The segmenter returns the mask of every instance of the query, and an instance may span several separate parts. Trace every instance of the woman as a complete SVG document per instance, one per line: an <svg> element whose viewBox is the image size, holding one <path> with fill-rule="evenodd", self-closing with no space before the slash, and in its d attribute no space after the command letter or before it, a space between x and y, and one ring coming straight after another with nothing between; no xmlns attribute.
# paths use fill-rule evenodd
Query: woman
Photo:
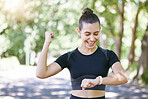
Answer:
<svg viewBox="0 0 148 99"><path fill-rule="evenodd" d="M62 55L58 58L54 62L47 66L47 56L48 48L51 42L54 37L54 33L50 32L46 32L45 35L45 40L43 48L37 65L37 69L36 73L37 77L42 79L45 78L50 77L56 74L62 70L62 69L67 68L69 69L71 76L72 87L72 91L70 99L89 99L87 98L94 99L105 99L105 85L119 85L124 84L128 82L127 76L119 61L118 57L116 55L113 51L109 50L102 49L102 48L97 46L96 44L99 39L99 34L101 29L100 22L100 21L96 14L94 14L92 10L88 8L85 8L82 13L82 15L79 20L79 27L77 28L78 34L81 38L82 39L82 43L79 47L74 50L70 52L68 52ZM112 68L113 72L113 74L107 77L108 71L110 67Z"/></svg>

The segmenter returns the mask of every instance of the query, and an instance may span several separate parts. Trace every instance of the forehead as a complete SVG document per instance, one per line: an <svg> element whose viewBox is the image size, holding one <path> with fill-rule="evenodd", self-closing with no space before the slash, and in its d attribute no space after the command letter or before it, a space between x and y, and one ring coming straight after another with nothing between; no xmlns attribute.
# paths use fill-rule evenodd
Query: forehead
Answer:
<svg viewBox="0 0 148 99"><path fill-rule="evenodd" d="M87 31L85 30L90 31L95 31L100 29L99 23L98 22L94 23L87 23L83 22L82 25L83 23L82 30L83 31Z"/></svg>

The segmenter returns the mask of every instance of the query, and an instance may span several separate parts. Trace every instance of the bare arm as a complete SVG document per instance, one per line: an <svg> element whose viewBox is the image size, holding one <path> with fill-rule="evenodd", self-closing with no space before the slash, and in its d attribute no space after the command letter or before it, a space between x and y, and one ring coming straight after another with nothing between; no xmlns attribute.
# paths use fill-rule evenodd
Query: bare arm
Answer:
<svg viewBox="0 0 148 99"><path fill-rule="evenodd" d="M54 62L47 66L47 58L48 48L51 42L53 37L54 37L53 34L53 33L46 32L45 35L45 40L42 51L39 58L37 65L36 71L36 75L37 77L42 79L45 78L52 76L56 74L61 71L61 67L55 62Z"/></svg>
<svg viewBox="0 0 148 99"><path fill-rule="evenodd" d="M112 67L113 73L112 75L108 76L103 78L103 80L102 84L105 85L119 85L124 84L128 82L128 78L126 73L124 69L122 67L120 63L121 62L117 62L115 63L114 63Z"/></svg>
<svg viewBox="0 0 148 99"><path fill-rule="evenodd" d="M120 63L121 62L117 62L115 63L114 63L112 67L113 73L112 75L105 77L103 77L103 81L102 84L105 85L119 85L124 84L128 82L128 78L126 73L124 69L122 67ZM91 88L99 84L100 82L100 80L98 76L96 79L84 79L81 84L81 86L83 89L84 91L85 89L86 88Z"/></svg>

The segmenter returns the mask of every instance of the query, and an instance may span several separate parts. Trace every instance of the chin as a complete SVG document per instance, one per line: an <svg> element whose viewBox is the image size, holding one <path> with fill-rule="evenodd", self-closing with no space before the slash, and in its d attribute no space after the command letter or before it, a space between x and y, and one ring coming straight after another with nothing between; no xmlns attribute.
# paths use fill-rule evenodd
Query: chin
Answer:
<svg viewBox="0 0 148 99"><path fill-rule="evenodd" d="M96 46L96 44L92 45L94 46L89 46L87 43L86 47L90 49L97 47Z"/></svg>

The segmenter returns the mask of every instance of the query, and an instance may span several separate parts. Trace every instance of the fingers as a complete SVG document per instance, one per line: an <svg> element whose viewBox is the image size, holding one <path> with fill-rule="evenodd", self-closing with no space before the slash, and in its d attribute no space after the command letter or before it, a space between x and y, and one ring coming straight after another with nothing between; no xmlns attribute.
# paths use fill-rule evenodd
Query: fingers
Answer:
<svg viewBox="0 0 148 99"><path fill-rule="evenodd" d="M87 79L83 79L81 85L82 88L85 88L87 84Z"/></svg>
<svg viewBox="0 0 148 99"><path fill-rule="evenodd" d="M94 87L94 85L92 79L83 79L81 84L82 90L85 90L85 88L89 88Z"/></svg>
<svg viewBox="0 0 148 99"><path fill-rule="evenodd" d="M45 34L46 37L49 37L54 38L54 32L50 32L46 31Z"/></svg>
<svg viewBox="0 0 148 99"><path fill-rule="evenodd" d="M54 33L52 32L50 34L52 39L53 37L54 39Z"/></svg>
<svg viewBox="0 0 148 99"><path fill-rule="evenodd" d="M84 90L86 89L82 87L82 90Z"/></svg>
<svg viewBox="0 0 148 99"><path fill-rule="evenodd" d="M47 42L51 42L52 40L53 37L54 39L54 32L50 32L46 31L45 34L45 39Z"/></svg>

